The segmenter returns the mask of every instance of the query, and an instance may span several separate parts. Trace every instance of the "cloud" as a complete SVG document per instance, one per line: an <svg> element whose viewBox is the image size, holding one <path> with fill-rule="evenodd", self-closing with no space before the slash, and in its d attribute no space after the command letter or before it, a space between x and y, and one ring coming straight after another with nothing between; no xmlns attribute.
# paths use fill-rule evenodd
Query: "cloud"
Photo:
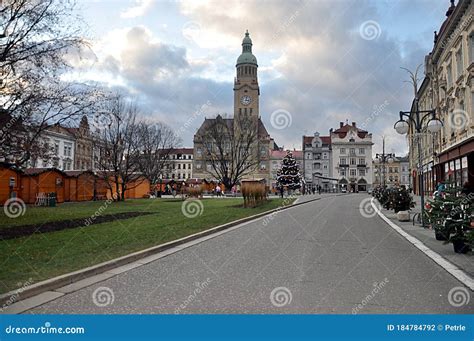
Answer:
<svg viewBox="0 0 474 341"><path fill-rule="evenodd" d="M315 130L327 135L330 128L336 128L341 120L355 121L376 136L387 135L397 153L403 153L407 151L405 139L397 135L392 127L400 110L409 110L412 98L412 89L404 81L407 75L399 67L414 68L423 61L427 44L415 38L429 31L429 24L424 22L419 32L413 31L413 40L400 40L393 26L393 19L388 20L386 11L379 2L359 0L333 1L283 1L229 0L225 1L180 1L169 8L180 12L167 25L167 36L158 38L159 33L145 24L132 27L112 29L94 47L98 59L94 65L94 72L105 79L115 78L114 84L123 86L140 98L141 102L147 111L178 129L203 103L212 103L189 127L189 132L184 138L184 145L192 146L192 137L206 115L211 116L219 112L232 113L233 79L235 72L235 61L241 50L241 43L245 30L249 29L254 44L253 51L259 62L259 77L261 92L260 113L270 133L280 145L301 148L301 134L312 134ZM292 113L292 125L286 130L273 130L270 124L270 114L279 108ZM152 1L139 1L121 15L130 18L145 14L150 8ZM416 1L416 8L420 13L430 9L430 1ZM362 29L364 24L370 22L377 30L373 36L365 36L371 31ZM411 7L395 5L397 13L410 11ZM434 21L434 31L440 23Z"/></svg>
<svg viewBox="0 0 474 341"><path fill-rule="evenodd" d="M135 0L135 5L131 7L128 8L120 14L122 18L134 18L144 16L153 5L155 2L155 0Z"/></svg>

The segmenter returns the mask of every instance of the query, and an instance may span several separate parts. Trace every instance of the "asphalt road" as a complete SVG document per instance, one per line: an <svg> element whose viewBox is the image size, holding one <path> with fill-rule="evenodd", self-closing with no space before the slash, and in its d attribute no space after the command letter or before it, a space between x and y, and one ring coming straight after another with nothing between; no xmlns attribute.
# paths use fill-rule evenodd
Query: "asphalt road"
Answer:
<svg viewBox="0 0 474 341"><path fill-rule="evenodd" d="M448 295L451 289L464 286L452 276L400 236L377 216L365 218L360 212L358 204L369 196L359 194L346 194L309 203L280 212L273 219L263 218L234 230L190 247L153 262L62 297L26 313L264 313L340 313L344 314L393 313L472 313L474 309L474 296L469 292L470 302L459 307L451 305ZM107 290L101 300L98 296L99 290Z"/></svg>

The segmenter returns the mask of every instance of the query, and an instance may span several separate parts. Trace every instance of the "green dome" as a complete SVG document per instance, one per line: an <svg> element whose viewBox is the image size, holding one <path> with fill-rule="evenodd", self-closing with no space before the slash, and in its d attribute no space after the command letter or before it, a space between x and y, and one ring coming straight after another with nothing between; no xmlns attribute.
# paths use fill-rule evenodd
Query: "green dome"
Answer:
<svg viewBox="0 0 474 341"><path fill-rule="evenodd" d="M242 42L242 54L238 57L237 62L237 66L240 64L253 64L257 66L257 61L256 57L252 54L252 41L249 35L248 31L247 31L244 38Z"/></svg>
<svg viewBox="0 0 474 341"><path fill-rule="evenodd" d="M240 55L237 60L237 65L242 64L252 64L257 65L257 60L255 56L251 53L245 52Z"/></svg>

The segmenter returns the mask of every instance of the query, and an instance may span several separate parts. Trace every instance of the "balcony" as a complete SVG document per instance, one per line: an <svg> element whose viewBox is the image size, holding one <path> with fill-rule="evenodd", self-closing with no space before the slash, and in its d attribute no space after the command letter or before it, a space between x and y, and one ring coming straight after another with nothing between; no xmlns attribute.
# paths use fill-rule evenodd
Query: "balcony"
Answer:
<svg viewBox="0 0 474 341"><path fill-rule="evenodd" d="M337 166L340 168L349 168L349 164L342 164L338 163Z"/></svg>
<svg viewBox="0 0 474 341"><path fill-rule="evenodd" d="M367 168L367 163L363 163L365 164L357 164L357 168Z"/></svg>

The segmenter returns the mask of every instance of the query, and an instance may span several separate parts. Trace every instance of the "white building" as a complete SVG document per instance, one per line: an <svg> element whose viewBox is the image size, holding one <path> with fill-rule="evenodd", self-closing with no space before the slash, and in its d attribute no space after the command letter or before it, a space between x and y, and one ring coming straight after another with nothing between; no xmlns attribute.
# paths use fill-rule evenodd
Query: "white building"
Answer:
<svg viewBox="0 0 474 341"><path fill-rule="evenodd" d="M191 179L193 174L193 148L180 148L178 149L174 149L168 154L169 162L165 166L165 174L163 174L164 179L176 180L182 180Z"/></svg>
<svg viewBox="0 0 474 341"><path fill-rule="evenodd" d="M64 171L73 170L75 153L75 137L65 128L58 125L54 125L44 130L39 138L41 142L39 144L41 151L32 156L31 160L28 165L29 167L38 168L49 168L53 167Z"/></svg>
<svg viewBox="0 0 474 341"><path fill-rule="evenodd" d="M372 188L373 179L372 168L372 135L366 131L358 128L353 121L351 125L340 122L339 128L333 131L331 128L330 134L332 150L332 176L338 179L339 189L341 190L345 189L349 191L366 191Z"/></svg>
<svg viewBox="0 0 474 341"><path fill-rule="evenodd" d="M313 136L303 136L303 153L304 157L303 162L303 168L304 178L307 186L311 188L314 186L320 186L323 191L332 191L330 179L332 176L332 164L331 141L331 136L320 136L319 132L315 132Z"/></svg>

